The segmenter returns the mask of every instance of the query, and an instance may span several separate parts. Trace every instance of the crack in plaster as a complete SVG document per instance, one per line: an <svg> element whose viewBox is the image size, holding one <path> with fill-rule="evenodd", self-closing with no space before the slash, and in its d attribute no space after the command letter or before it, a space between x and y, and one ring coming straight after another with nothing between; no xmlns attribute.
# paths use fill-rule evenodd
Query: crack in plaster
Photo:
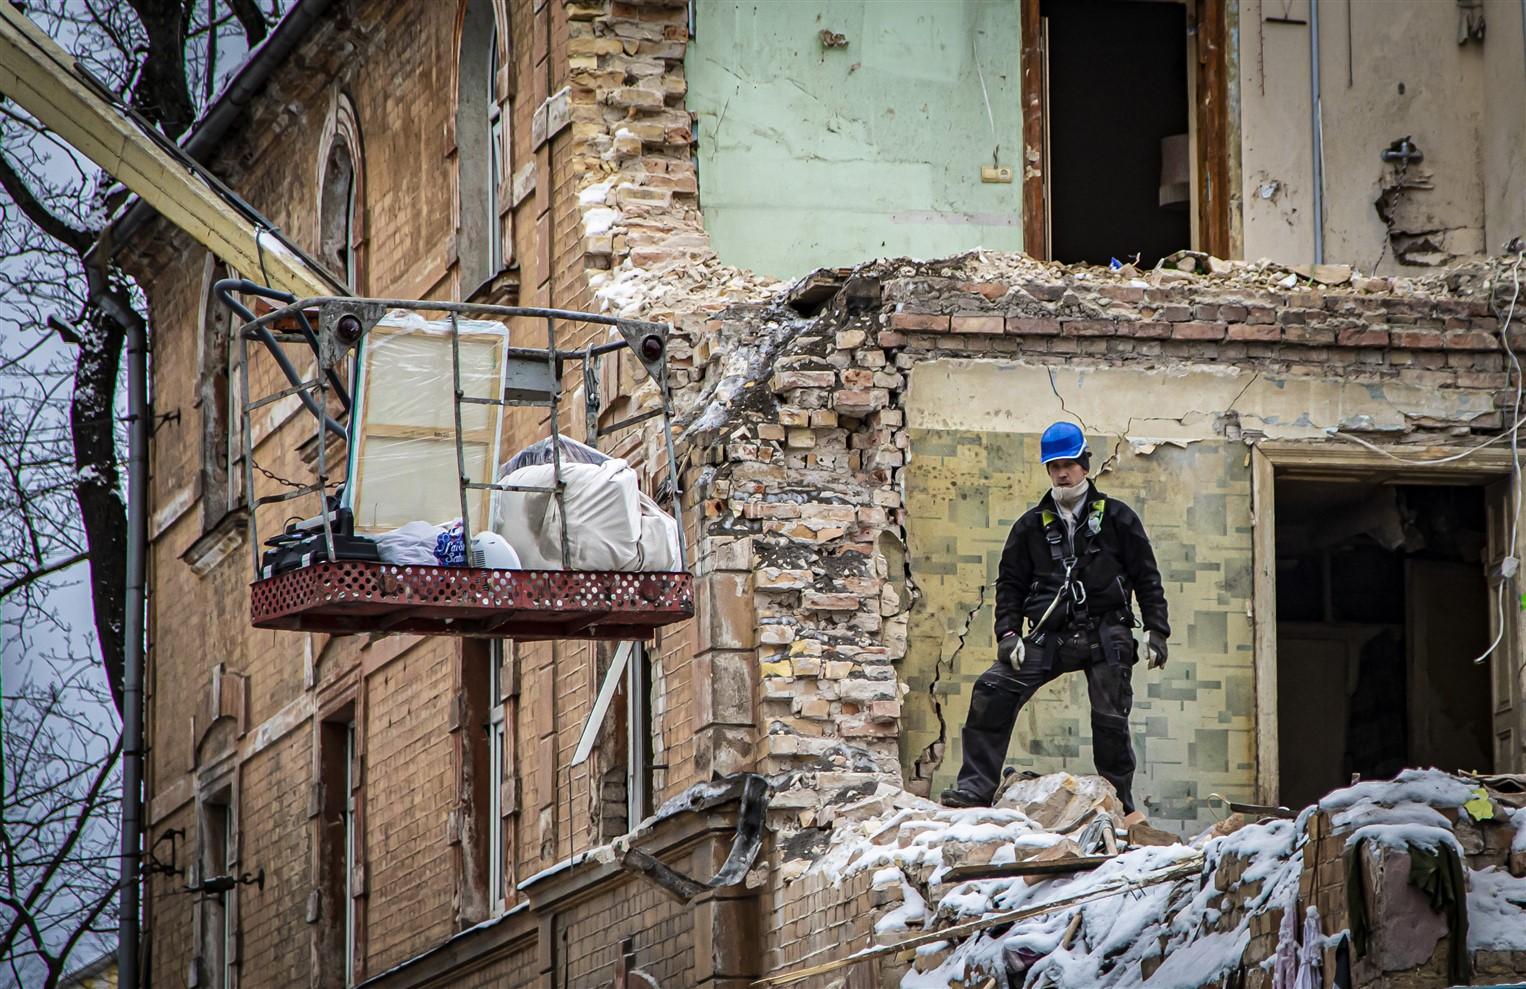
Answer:
<svg viewBox="0 0 1526 989"><path fill-rule="evenodd" d="M978 602L967 614L963 626L957 634L958 646L945 658L941 655L935 663L928 693L939 726L938 737L923 750L914 763L914 780L930 782L934 771L941 765L946 747L948 728L937 692L938 685L942 678L944 666L953 671L958 656L966 645L967 637L976 617L986 607L986 596L990 584L984 582L980 585Z"/></svg>

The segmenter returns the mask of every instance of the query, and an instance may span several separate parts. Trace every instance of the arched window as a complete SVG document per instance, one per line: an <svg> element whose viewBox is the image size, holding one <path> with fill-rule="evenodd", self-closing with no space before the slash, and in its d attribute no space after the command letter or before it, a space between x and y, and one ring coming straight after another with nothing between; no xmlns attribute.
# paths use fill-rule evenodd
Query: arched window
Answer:
<svg viewBox="0 0 1526 989"><path fill-rule="evenodd" d="M241 504L242 492L241 398L237 386L241 350L233 339L234 328L230 311L213 294L212 285L232 274L226 264L208 253L204 263L198 355L198 402L202 423L201 448L201 488L204 530L211 530Z"/></svg>
<svg viewBox="0 0 1526 989"><path fill-rule="evenodd" d="M463 294L471 292L502 269L505 263L499 190L508 171L506 95L501 81L501 38L493 0L468 0L463 18L459 53L456 122L459 209L457 248Z"/></svg>
<svg viewBox="0 0 1526 989"><path fill-rule="evenodd" d="M319 217L319 251L321 261L353 291L361 285L360 259L363 242L363 162L359 131L352 106L346 97L339 96L327 132L320 182Z"/></svg>

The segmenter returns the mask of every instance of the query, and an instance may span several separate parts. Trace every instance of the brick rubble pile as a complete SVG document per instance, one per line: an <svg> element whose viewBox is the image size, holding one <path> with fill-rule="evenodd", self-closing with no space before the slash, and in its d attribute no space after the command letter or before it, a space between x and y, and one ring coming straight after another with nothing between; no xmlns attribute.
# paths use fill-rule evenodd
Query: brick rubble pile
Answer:
<svg viewBox="0 0 1526 989"><path fill-rule="evenodd" d="M883 965L880 977L903 987L1138 986L1190 989L1226 984L1278 988L1279 944L1289 972L1304 964L1319 985L1331 986L1343 953L1354 986L1404 987L1446 984L1452 937L1441 913L1410 883L1411 851L1422 849L1454 854L1466 879L1467 957L1478 984L1526 974L1526 804L1522 777L1473 778L1409 769L1391 781L1362 783L1329 795L1294 819L1229 817L1187 842L1127 847L1100 867L1066 875L948 881L950 869L1053 858L1058 850L1077 853L1088 823L1104 813L1117 822L1120 810L1105 781L1059 774L1010 784L992 809L953 810L910 799L877 816L839 817L828 845L802 873L805 881L827 877L840 889L867 884L874 912L871 942L892 946L922 933L1053 903L1082 902L944 940L925 941ZM1350 940L1348 857L1355 855L1363 872L1361 897L1371 932L1359 953ZM1168 882L1151 882L1174 871L1187 873ZM874 946L845 944L842 955Z"/></svg>

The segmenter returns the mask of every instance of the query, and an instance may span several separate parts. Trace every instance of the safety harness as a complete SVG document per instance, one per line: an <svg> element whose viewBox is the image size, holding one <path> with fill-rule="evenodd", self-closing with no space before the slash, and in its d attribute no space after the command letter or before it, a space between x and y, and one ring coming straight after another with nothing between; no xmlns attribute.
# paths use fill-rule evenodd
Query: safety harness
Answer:
<svg viewBox="0 0 1526 989"><path fill-rule="evenodd" d="M1056 595L1042 616L1033 626L1033 633L1038 635L1061 601L1069 594L1071 601L1070 613L1075 624L1087 625L1090 621L1084 583L1076 578L1078 559L1075 554L1073 535L1067 547L1058 514L1048 509L1042 509L1040 518L1053 560L1063 568L1064 574ZM1085 525L1093 538L1099 536L1106 506L1106 498L1100 498L1092 501Z"/></svg>

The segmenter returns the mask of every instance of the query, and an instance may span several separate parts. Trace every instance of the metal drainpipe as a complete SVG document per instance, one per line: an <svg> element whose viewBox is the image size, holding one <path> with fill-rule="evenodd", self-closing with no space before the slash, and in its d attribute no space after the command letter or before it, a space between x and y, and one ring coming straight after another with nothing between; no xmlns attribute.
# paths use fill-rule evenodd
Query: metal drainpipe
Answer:
<svg viewBox="0 0 1526 989"><path fill-rule="evenodd" d="M1311 69L1311 117L1313 176L1314 264L1324 263L1323 208L1322 114L1319 36L1319 0L1310 0L1309 25Z"/></svg>
<svg viewBox="0 0 1526 989"><path fill-rule="evenodd" d="M117 949L118 989L139 989L141 819L143 762L143 688L146 586L147 499L147 449L149 434L147 338L145 321L130 308L117 304L107 292L106 276L99 266L88 266L93 299L127 330L128 452L126 582L124 626L123 715L123 793L121 813L118 944Z"/></svg>

